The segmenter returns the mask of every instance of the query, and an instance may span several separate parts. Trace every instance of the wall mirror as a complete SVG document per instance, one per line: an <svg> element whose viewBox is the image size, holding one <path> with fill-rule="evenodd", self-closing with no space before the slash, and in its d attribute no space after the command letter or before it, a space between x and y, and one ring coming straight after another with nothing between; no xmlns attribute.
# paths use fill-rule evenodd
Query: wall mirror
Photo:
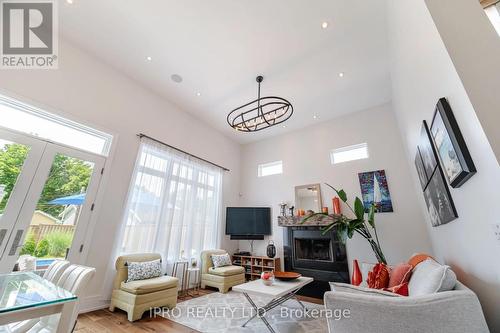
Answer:
<svg viewBox="0 0 500 333"><path fill-rule="evenodd" d="M303 185L295 187L295 209L303 209L304 211L311 210L314 212L321 212L322 208L321 191L320 184L313 184L309 185Z"/></svg>

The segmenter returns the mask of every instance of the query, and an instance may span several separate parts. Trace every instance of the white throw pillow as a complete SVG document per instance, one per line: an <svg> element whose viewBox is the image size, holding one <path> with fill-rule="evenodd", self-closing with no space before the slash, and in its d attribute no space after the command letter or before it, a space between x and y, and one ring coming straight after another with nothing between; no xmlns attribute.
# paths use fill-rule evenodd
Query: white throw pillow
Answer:
<svg viewBox="0 0 500 333"><path fill-rule="evenodd" d="M128 272L127 282L139 280L143 280L158 277L162 275L161 268L161 259L156 260L143 262L127 262Z"/></svg>
<svg viewBox="0 0 500 333"><path fill-rule="evenodd" d="M414 269L408 285L410 297L430 294L438 292L453 290L457 282L457 278L455 274L448 265L442 265L431 259L427 259L417 265Z"/></svg>
<svg viewBox="0 0 500 333"><path fill-rule="evenodd" d="M213 266L216 268L226 266L230 266L231 264L231 260L229 254L225 253L227 254L217 255L211 255L212 263L213 261Z"/></svg>

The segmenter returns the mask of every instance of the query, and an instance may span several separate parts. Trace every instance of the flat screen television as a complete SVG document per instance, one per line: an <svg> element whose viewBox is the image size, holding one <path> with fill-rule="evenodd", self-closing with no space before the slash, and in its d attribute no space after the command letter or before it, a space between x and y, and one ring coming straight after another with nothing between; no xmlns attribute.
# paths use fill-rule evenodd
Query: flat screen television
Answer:
<svg viewBox="0 0 500 333"><path fill-rule="evenodd" d="M263 239L265 235L271 235L271 209L268 207L227 207L226 212L226 235L231 235L231 239Z"/></svg>

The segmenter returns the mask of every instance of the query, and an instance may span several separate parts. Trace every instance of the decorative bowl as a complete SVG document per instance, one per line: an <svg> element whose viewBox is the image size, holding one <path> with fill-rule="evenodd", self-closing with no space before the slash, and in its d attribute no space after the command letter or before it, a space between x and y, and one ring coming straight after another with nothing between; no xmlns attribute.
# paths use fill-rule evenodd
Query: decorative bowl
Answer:
<svg viewBox="0 0 500 333"><path fill-rule="evenodd" d="M269 286L273 285L273 284L275 280L274 273L272 272L262 272L261 275L261 280L264 285Z"/></svg>
<svg viewBox="0 0 500 333"><path fill-rule="evenodd" d="M288 281L296 279L302 276L301 275L301 274L293 272L275 272L274 275L276 279L284 281Z"/></svg>

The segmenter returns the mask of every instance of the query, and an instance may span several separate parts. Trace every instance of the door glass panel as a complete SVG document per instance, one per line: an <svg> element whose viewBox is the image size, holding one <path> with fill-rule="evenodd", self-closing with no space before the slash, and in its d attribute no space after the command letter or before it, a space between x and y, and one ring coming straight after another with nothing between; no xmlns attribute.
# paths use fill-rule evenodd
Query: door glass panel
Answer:
<svg viewBox="0 0 500 333"><path fill-rule="evenodd" d="M0 222L6 209L8 201L20 174L24 163L27 157L29 151L29 147L25 145L0 139Z"/></svg>
<svg viewBox="0 0 500 333"><path fill-rule="evenodd" d="M85 199L87 190L94 167L94 163L61 154L56 154L51 169L38 202L29 227L27 236L20 254L31 255L37 258L36 269L42 269L49 265L54 259L65 258L71 246L75 230Z"/></svg>

